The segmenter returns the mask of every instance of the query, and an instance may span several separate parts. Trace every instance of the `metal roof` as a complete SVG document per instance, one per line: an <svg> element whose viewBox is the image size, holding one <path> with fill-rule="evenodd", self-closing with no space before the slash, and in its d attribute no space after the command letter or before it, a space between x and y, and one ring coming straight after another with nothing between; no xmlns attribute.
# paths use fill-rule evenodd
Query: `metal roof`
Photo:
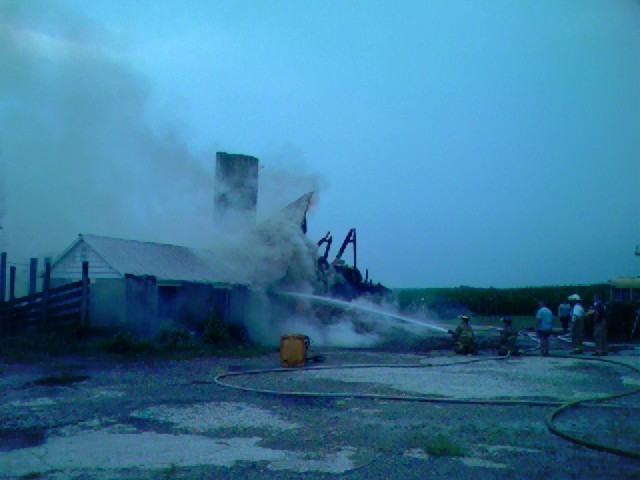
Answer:
<svg viewBox="0 0 640 480"><path fill-rule="evenodd" d="M104 261L121 275L130 274L139 276L144 275L154 276L161 281L179 281L207 283L248 284L247 280L243 278L226 262L211 251L173 245L122 239L104 236L80 234L76 240L54 263L58 262L81 242L84 242L98 254Z"/></svg>

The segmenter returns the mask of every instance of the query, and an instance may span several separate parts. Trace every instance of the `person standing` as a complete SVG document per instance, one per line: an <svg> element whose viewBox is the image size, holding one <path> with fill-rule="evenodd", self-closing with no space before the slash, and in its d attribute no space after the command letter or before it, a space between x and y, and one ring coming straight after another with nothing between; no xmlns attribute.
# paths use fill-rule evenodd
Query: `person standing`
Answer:
<svg viewBox="0 0 640 480"><path fill-rule="evenodd" d="M549 355L549 339L551 335L553 324L553 315L550 309L546 307L545 301L539 301L539 308L536 314L537 324L537 331L540 344L541 355Z"/></svg>
<svg viewBox="0 0 640 480"><path fill-rule="evenodd" d="M583 354L583 344L584 318L584 309L582 306L582 301L580 295L574 294L567 299L573 304L571 322L571 327L572 345L573 349L570 353L575 354Z"/></svg>
<svg viewBox="0 0 640 480"><path fill-rule="evenodd" d="M594 355L598 356L603 355L607 355L606 339L607 333L607 310L598 294L594 294L594 303L592 308L594 329L595 350Z"/></svg>
<svg viewBox="0 0 640 480"><path fill-rule="evenodd" d="M571 317L571 313L572 309L570 304L565 300L559 305L558 310L558 316L560 319L564 334L566 335L568 332L569 324Z"/></svg>
<svg viewBox="0 0 640 480"><path fill-rule="evenodd" d="M513 329L511 316L503 317L504 328L500 332L500 336L498 346L498 356L518 356L519 354L517 343L517 338L518 332Z"/></svg>

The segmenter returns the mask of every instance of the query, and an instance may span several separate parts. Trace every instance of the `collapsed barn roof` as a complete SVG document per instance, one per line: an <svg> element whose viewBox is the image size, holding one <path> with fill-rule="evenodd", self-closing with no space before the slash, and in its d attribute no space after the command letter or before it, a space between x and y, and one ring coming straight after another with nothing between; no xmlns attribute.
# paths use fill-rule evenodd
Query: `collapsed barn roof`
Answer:
<svg viewBox="0 0 640 480"><path fill-rule="evenodd" d="M279 225L285 224L291 226L299 227L304 234L307 230L307 220L306 216L310 207L313 198L314 192L308 192L290 203L260 224L258 228L261 231L266 231Z"/></svg>

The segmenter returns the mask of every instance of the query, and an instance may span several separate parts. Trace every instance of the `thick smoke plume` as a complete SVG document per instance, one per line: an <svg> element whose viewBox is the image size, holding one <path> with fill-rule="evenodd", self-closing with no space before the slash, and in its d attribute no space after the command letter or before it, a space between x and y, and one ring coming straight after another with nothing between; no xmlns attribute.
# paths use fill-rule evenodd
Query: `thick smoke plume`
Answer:
<svg viewBox="0 0 640 480"><path fill-rule="evenodd" d="M0 248L8 251L13 259L59 253L80 232L209 248L231 236L234 241L241 237L244 250L259 259L262 255L246 227L226 232L215 231L213 220L213 196L215 156L214 151L194 152L174 119L153 116L149 84L118 52L121 48L100 27L47 2L24 2L0 3L0 46L3 64L0 73L0 225L4 228ZM259 220L271 218L283 206L311 190L318 191L319 181L301 167L301 153L285 147L267 154L260 177Z"/></svg>
<svg viewBox="0 0 640 480"><path fill-rule="evenodd" d="M150 84L128 62L120 46L101 27L60 7L46 2L4 1L0 5L0 251L7 251L11 262L26 263L26 258L55 255L74 240L79 232L213 249L221 252L259 294L254 297L251 327L256 338L266 338L293 330L307 331L326 344L358 346L369 344L377 336L356 326L352 318L334 316L330 326L323 325L310 309L289 315L273 306L268 292L276 288L308 292L314 291L316 246L301 233L299 222L282 216L281 207L309 191L318 192L323 186L316 176L306 174L300 153L288 147L264 155L265 168L260 170L259 229L236 229L231 232L215 231L213 220L214 151L194 151L183 128L172 119L154 115Z"/></svg>
<svg viewBox="0 0 640 480"><path fill-rule="evenodd" d="M151 118L148 84L117 52L101 29L67 11L42 2L1 2L0 7L0 48L3 57L0 72L0 212L4 234L0 248L8 251L13 259L57 253L80 233L104 234L118 237L204 246L211 233L213 162L210 153L192 151L175 124Z"/></svg>

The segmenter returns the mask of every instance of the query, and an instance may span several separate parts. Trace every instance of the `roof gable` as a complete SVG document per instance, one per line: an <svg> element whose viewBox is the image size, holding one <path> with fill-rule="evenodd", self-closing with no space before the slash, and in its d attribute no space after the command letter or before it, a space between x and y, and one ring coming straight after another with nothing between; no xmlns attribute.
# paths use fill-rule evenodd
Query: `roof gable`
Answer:
<svg viewBox="0 0 640 480"><path fill-rule="evenodd" d="M94 278L115 278L123 276L116 270L103 258L80 236L77 240L59 256L53 263L51 269L52 278L65 278L75 280L82 279L82 261L88 261L91 266L91 276Z"/></svg>

